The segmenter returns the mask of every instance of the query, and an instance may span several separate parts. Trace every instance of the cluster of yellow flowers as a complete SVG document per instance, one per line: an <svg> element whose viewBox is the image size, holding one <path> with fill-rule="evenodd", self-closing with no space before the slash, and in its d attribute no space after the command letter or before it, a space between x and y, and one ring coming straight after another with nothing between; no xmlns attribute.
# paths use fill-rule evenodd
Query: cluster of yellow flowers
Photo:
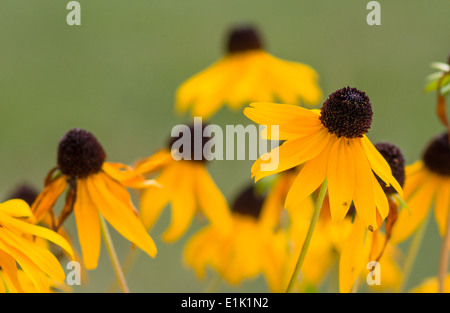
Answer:
<svg viewBox="0 0 450 313"><path fill-rule="evenodd" d="M131 166L119 163L106 162L106 153L91 132L81 129L71 129L60 140L57 153L57 164L45 178L43 190L28 201L23 193L12 195L0 208L0 292L47 292L64 289L64 272L49 242L59 246L65 251L64 258L80 261L87 270L97 269L103 233L122 291L128 291L125 278L114 250L105 220L135 246L154 258L158 252L149 232L167 206L171 208L171 223L161 238L166 242L175 242L186 234L196 214L202 214L209 223L188 239L183 255L184 260L202 279L210 268L231 285L263 275L271 292L317 291L338 264L339 292L357 291L368 272L367 265L374 260L382 269L382 284L370 286L375 290L403 291L411 264L402 263L397 244L420 233L432 204L443 243L442 264L437 278L414 290L418 292L450 291L450 283L446 283L450 226L450 153L448 129L431 141L424 151L423 159L407 166L398 146L385 142L373 145L366 135L372 123L373 113L369 96L358 88L344 87L329 95L320 109L313 109L323 97L317 74L309 65L279 59L266 52L257 30L250 26L238 26L229 33L226 56L185 82L176 91L175 108L179 114L191 111L192 116L208 120L225 104L239 113L246 104L243 114L259 125L279 128L280 145L257 160L251 168L252 181L231 203L226 199L209 174L206 160L174 160L171 143ZM74 249L63 222L74 212L81 254ZM445 103L438 84L435 88L438 94L440 118L446 128ZM276 155L279 159L278 168L268 171L261 166ZM138 191L139 207L135 207L127 187ZM56 210L58 200L64 193L63 208ZM275 177L266 184L258 181L269 176ZM448 69L440 74L446 78L450 73ZM269 141L269 132L263 132Z"/></svg>

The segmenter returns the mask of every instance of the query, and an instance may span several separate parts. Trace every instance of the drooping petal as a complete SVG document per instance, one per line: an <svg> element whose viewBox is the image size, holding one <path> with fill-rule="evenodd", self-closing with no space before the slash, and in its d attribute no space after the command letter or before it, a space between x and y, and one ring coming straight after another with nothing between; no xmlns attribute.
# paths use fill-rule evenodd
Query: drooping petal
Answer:
<svg viewBox="0 0 450 313"><path fill-rule="evenodd" d="M115 163L105 162L102 167L102 170L115 180L119 182L124 186L138 189L142 188L146 188L150 186L155 186L159 187L155 180L146 180L142 174L138 173L132 168L126 165L119 163Z"/></svg>
<svg viewBox="0 0 450 313"><path fill-rule="evenodd" d="M199 164L195 166L194 171L196 179L195 182L195 192L198 198L198 203L200 208L203 213L212 224L216 228L222 233L227 233L231 230L232 224L230 211L226 199L213 180L204 165Z"/></svg>
<svg viewBox="0 0 450 313"><path fill-rule="evenodd" d="M337 136L329 136L329 143L319 155L305 163L296 178L289 191L286 198L285 207L288 211L297 206L316 190L324 181L327 174L329 154L337 139Z"/></svg>
<svg viewBox="0 0 450 313"><path fill-rule="evenodd" d="M170 192L171 214L171 219L170 224L166 231L163 233L162 238L165 242L173 242L177 240L186 232L190 225L195 214L196 208L196 202L195 195L196 195L194 183L195 176L193 166L195 166L187 162L179 163L176 182L172 183L173 188Z"/></svg>
<svg viewBox="0 0 450 313"><path fill-rule="evenodd" d="M3 276L7 276L9 279L11 283L18 292L23 292L20 282L18 278L18 274L16 262L13 257L12 257L0 249L0 259L1 275ZM0 281L0 285L4 285L1 283ZM11 288L11 285L7 287Z"/></svg>
<svg viewBox="0 0 450 313"><path fill-rule="evenodd" d="M77 183L77 198L74 206L74 210L79 240L83 258L83 263L88 270L97 268L101 247L100 227L98 211L89 194L87 187L86 177L85 179L79 179Z"/></svg>
<svg viewBox="0 0 450 313"><path fill-rule="evenodd" d="M87 179L87 188L91 199L103 217L124 237L135 244L152 257L156 256L157 249L151 237L147 233L143 225L138 218L133 212L134 209L128 207L128 204L121 202L119 198L109 190L101 177L97 174L92 174Z"/></svg>
<svg viewBox="0 0 450 313"><path fill-rule="evenodd" d="M64 175L62 175L57 178L53 180L50 184L45 187L43 191L39 194L32 206L31 209L35 216L37 222L41 221L44 216L54 205L59 197L64 191L67 187L67 177Z"/></svg>
<svg viewBox="0 0 450 313"><path fill-rule="evenodd" d="M355 184L353 198L356 211L364 224L373 231L378 228L376 214L377 211L373 183L373 173L367 158L358 140L350 140L350 146L353 152L353 158L355 166Z"/></svg>
<svg viewBox="0 0 450 313"><path fill-rule="evenodd" d="M146 229L148 230L152 229L162 212L169 202L172 190L175 188L180 176L178 162L174 162L163 169L157 178L158 182L161 184L161 188L148 188L143 190L140 196L140 204L139 206L141 219Z"/></svg>
<svg viewBox="0 0 450 313"><path fill-rule="evenodd" d="M355 185L355 162L350 142L351 140L341 137L334 145L330 153L327 171L328 185L328 192L330 204L330 211L333 223L340 223L345 217L352 202Z"/></svg>
<svg viewBox="0 0 450 313"><path fill-rule="evenodd" d="M135 169L136 172L142 174L149 174L159 170L164 167L173 160L172 154L169 149L161 149L151 156L151 157L141 160L136 164Z"/></svg>
<svg viewBox="0 0 450 313"><path fill-rule="evenodd" d="M73 251L71 247L67 241L63 237L47 228L35 225L12 217L6 215L2 212L0 212L0 220L4 222L2 227L9 229L22 232L22 233L29 234L39 237L43 238L52 242L64 249L69 255L73 256Z"/></svg>
<svg viewBox="0 0 450 313"><path fill-rule="evenodd" d="M345 242L341 254L339 264L339 291L345 293L351 292L352 288L361 272L364 268L369 260L369 256L372 245L372 232L371 234L357 216L353 225L351 232Z"/></svg>
<svg viewBox="0 0 450 313"><path fill-rule="evenodd" d="M438 180L433 179L431 173L422 181L422 185L416 190L412 196L407 199L407 203L409 210L405 209L400 210L399 215L393 229L391 237L391 241L396 244L405 240L415 231L424 220L430 208L432 201L437 189ZM407 179L404 183L407 184Z"/></svg>
<svg viewBox="0 0 450 313"><path fill-rule="evenodd" d="M387 184L391 185L397 192L399 196L403 198L403 191L400 185L397 181L392 174L391 168L387 162L366 136L362 136L361 145L364 150L371 167L376 174Z"/></svg>
<svg viewBox="0 0 450 313"><path fill-rule="evenodd" d="M255 161L251 169L252 177L255 177L255 182L270 175L284 171L304 163L314 158L322 152L328 144L331 137L326 129L323 128L318 131L308 136L297 139L284 142L282 145L265 154Z"/></svg>

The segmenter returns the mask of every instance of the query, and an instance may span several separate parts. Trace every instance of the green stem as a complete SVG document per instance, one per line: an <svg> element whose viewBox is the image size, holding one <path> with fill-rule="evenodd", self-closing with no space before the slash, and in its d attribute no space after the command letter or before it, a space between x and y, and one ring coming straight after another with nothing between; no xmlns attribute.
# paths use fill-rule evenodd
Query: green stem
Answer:
<svg viewBox="0 0 450 313"><path fill-rule="evenodd" d="M107 226L105 221L103 217L99 214L100 225L102 234L104 238L105 242L112 264L115 273L122 290L125 293L129 293L129 291L126 280L120 265L114 246Z"/></svg>
<svg viewBox="0 0 450 313"><path fill-rule="evenodd" d="M306 255L313 233L318 220L323 203L326 194L327 188L327 179L322 184L317 200L315 204L314 210L306 237L304 242L292 276L291 276L289 284L287 288L286 293L290 293L292 289L297 278Z"/></svg>
<svg viewBox="0 0 450 313"><path fill-rule="evenodd" d="M430 212L428 213L424 221L420 226L416 232L409 247L408 253L404 264L404 268L401 282L398 289L398 293L403 293L405 290L410 274L415 262L417 255L425 234L429 221Z"/></svg>

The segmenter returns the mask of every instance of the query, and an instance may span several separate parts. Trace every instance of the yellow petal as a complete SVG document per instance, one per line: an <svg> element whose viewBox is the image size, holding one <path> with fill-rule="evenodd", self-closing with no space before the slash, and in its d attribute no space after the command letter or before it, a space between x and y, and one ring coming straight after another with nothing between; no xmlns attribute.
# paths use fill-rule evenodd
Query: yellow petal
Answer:
<svg viewBox="0 0 450 313"><path fill-rule="evenodd" d="M369 229L374 230L378 228L376 216L376 204L373 183L373 173L366 156L358 140L350 140L350 146L353 152L353 156L355 167L355 182L353 198L356 211L361 219Z"/></svg>
<svg viewBox="0 0 450 313"><path fill-rule="evenodd" d="M406 200L409 210L404 209L400 211L396 222L392 230L391 241L396 244L405 240L415 231L424 220L430 208L433 198L436 193L439 180L433 179L433 175L429 174L422 182L422 185L417 189L413 195ZM407 178L404 184L407 184Z"/></svg>
<svg viewBox="0 0 450 313"><path fill-rule="evenodd" d="M351 292L352 288L363 269L369 261L369 256L372 244L372 235L357 217L354 223L350 234L346 240L341 253L339 264L339 286L340 292L346 293Z"/></svg>
<svg viewBox="0 0 450 313"><path fill-rule="evenodd" d="M292 105L272 103L257 102L249 104L251 107L244 108L244 114L250 119L260 125L267 126L277 126L280 133L292 134L298 137L301 137L309 135L317 131L322 127L319 117L320 115L313 111L300 107Z"/></svg>
<svg viewBox="0 0 450 313"><path fill-rule="evenodd" d="M45 215L54 205L59 196L63 193L67 186L67 177L64 175L62 175L57 178L53 180L50 184L45 187L43 191L39 194L32 206L31 209L35 216L37 222L41 221Z"/></svg>
<svg viewBox="0 0 450 313"><path fill-rule="evenodd" d="M179 239L188 229L191 223L195 213L196 207L194 183L195 176L192 166L187 162L179 163L176 182L171 183L177 186L170 192L171 214L171 221L169 226L162 236L162 239L166 242L173 242Z"/></svg>
<svg viewBox="0 0 450 313"><path fill-rule="evenodd" d="M88 270L97 268L98 260L101 248L100 227L98 212L88 192L87 187L86 179L79 179L77 182L77 197L74 206L74 210L77 227L78 235L83 257L83 263Z"/></svg>
<svg viewBox="0 0 450 313"><path fill-rule="evenodd" d="M326 129L323 128L318 131L308 136L301 138L284 142L282 145L265 154L255 161L251 169L252 177L255 177L255 182L270 175L284 171L304 163L314 158L322 152L328 144L331 137Z"/></svg>
<svg viewBox="0 0 450 313"><path fill-rule="evenodd" d="M296 207L317 189L324 181L327 174L329 154L337 139L337 136L329 136L329 143L322 152L316 157L310 160L304 164L288 193L285 204L285 209L290 210Z"/></svg>
<svg viewBox="0 0 450 313"><path fill-rule="evenodd" d="M123 185L132 188L136 188L136 189L149 187L150 186L154 186L159 187L155 180L147 180L139 173L135 171L130 167L126 165L119 163L113 163L105 162L102 166L102 170L110 177L119 182Z"/></svg>
<svg viewBox="0 0 450 313"><path fill-rule="evenodd" d="M29 234L46 239L54 243L64 249L69 255L73 256L73 251L71 247L67 241L61 236L55 232L47 228L31 224L18 219L16 219L6 215L2 212L0 212L0 219L2 222L4 228L14 229L26 234Z"/></svg>
<svg viewBox="0 0 450 313"><path fill-rule="evenodd" d="M388 163L365 135L364 135L361 141L361 144L369 161L371 167L376 174L388 185L392 186L397 192L399 196L403 198L403 191L397 180L393 177L391 169Z"/></svg>
<svg viewBox="0 0 450 313"><path fill-rule="evenodd" d="M138 173L143 174L152 173L160 169L165 166L172 161L173 161L172 155L169 149L161 149L154 154L150 157L146 159L140 161L136 164L135 171Z"/></svg>
<svg viewBox="0 0 450 313"><path fill-rule="evenodd" d="M211 177L206 168L203 164L199 164L194 167L195 183L195 191L198 198L198 203L200 208L203 213L212 224L216 228L222 233L226 233L230 231L232 226L230 211L228 204L224 196Z"/></svg>
<svg viewBox="0 0 450 313"><path fill-rule="evenodd" d="M20 199L13 199L4 202L0 204L0 212L1 212L12 217L29 217L33 215L29 206L24 200Z"/></svg>
<svg viewBox="0 0 450 313"><path fill-rule="evenodd" d="M107 187L103 179L97 174L93 174L87 178L87 188L91 199L101 214L119 233L127 239L135 244L152 257L156 256L157 249L151 237L147 233L144 227L137 216L133 213L134 209L128 207L129 205L120 201Z"/></svg>
<svg viewBox="0 0 450 313"><path fill-rule="evenodd" d="M328 192L330 203L330 211L333 222L340 223L345 217L352 202L355 184L355 163L350 143L351 140L341 137L334 145L330 153L327 172L328 182Z"/></svg>

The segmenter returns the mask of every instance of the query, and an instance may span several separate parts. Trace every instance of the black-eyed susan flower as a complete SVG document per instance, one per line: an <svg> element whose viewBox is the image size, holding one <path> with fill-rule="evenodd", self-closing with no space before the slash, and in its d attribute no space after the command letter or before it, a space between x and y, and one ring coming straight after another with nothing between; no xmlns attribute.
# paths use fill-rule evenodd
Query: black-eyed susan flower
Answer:
<svg viewBox="0 0 450 313"><path fill-rule="evenodd" d="M408 206L409 210L401 210L392 231L391 240L396 243L402 242L410 236L421 224L425 219L434 202L434 214L441 236L444 236L447 221L450 208L450 151L448 133L444 133L436 137L429 143L424 152L422 159L406 167L405 172L406 174L404 192L405 192L405 200Z"/></svg>
<svg viewBox="0 0 450 313"><path fill-rule="evenodd" d="M57 259L51 252L40 244L36 242L36 238L47 240L59 246L72 255L72 249L65 239L56 233L46 228L35 225L24 220L33 220L34 218L29 206L24 200L18 199L12 199L0 204L0 259L1 277L5 284L0 282L0 292L10 291L11 292L25 292L31 290L27 286L31 285L33 289L38 292L49 292L52 280L63 284L65 277L65 273ZM26 278L22 278L18 270L22 270ZM19 265L20 269L16 266Z"/></svg>
<svg viewBox="0 0 450 313"><path fill-rule="evenodd" d="M211 268L218 272L225 281L232 285L239 285L243 280L252 279L263 274L267 281L270 289L279 293L282 273L285 264L287 241L283 232L275 230L278 220L277 215L281 210L265 200L264 196L256 191L253 185L242 191L236 198L233 204L231 213L232 229L226 233L221 232L211 225L205 227L193 235L186 244L183 255L186 263L193 268L199 278L205 277L207 267Z"/></svg>
<svg viewBox="0 0 450 313"><path fill-rule="evenodd" d="M74 212L83 259L86 269L93 269L97 267L101 244L101 218L104 217L120 234L140 248L152 257L156 256L156 247L152 239L147 233L139 218L137 211L134 207L126 187L141 188L155 185L154 181L146 180L127 166L122 164L105 162L106 155L102 147L95 137L88 131L80 129L71 129L61 138L58 148L57 167L52 169L45 180L45 186L34 203L32 209L38 221L44 219L47 214L54 216L53 206L62 193L67 190L64 207L57 219L53 218L52 227L57 230L69 215Z"/></svg>
<svg viewBox="0 0 450 313"><path fill-rule="evenodd" d="M363 92L355 88L346 87L331 94L325 102L320 110L310 110L292 105L269 103L254 103L243 111L246 116L257 123L268 127L279 126L279 140L285 140L283 144L260 157L252 166L252 176L257 181L264 177L287 170L299 165L303 165L287 196L285 205L288 210L296 206L312 193L327 179L331 216L334 223L340 223L345 217L353 201L360 218L370 230L378 229L377 213L383 221L389 212L388 199L377 181L376 176L380 177L386 185L392 185L401 197L403 192L399 184L393 176L389 165L365 135L370 127L373 113L369 97ZM278 168L271 170L265 170L261 167L265 160L278 159Z"/></svg>
<svg viewBox="0 0 450 313"><path fill-rule="evenodd" d="M140 198L140 213L142 221L146 229L151 229L164 209L170 204L171 212L171 222L167 229L162 235L162 239L167 242L173 242L179 239L188 229L196 213L200 213L210 221L214 227L223 232L227 232L230 228L231 224L228 204L224 196L210 175L206 166L207 160L203 154L197 160L194 155L195 146L194 135L190 137L191 141L189 159L179 159L178 157L184 148L182 144L179 150L171 150L172 144L181 139L182 135L171 139L167 148L160 149L152 156L139 162L136 166L136 172L148 175L156 175L156 179L161 186L158 190L147 188L142 191ZM207 139L202 136L200 146L202 151ZM192 135L195 125L190 127ZM201 125L203 130L206 125Z"/></svg>
<svg viewBox="0 0 450 313"><path fill-rule="evenodd" d="M282 60L273 56L264 50L262 41L256 29L250 26L240 26L231 30L228 38L226 55L218 61L181 84L176 93L176 111L185 112L192 106L192 115L208 118L214 114L222 105L226 104L233 110L239 109L243 104L255 101L280 101L291 104L303 103L307 105L316 105L321 97L321 91L317 83L318 76L314 69L307 65L301 63Z"/></svg>
<svg viewBox="0 0 450 313"><path fill-rule="evenodd" d="M369 232L357 214L353 217L354 221L351 232L345 240L340 256L339 269L339 287L341 292L350 292L360 276L364 277L368 275L367 264L372 261L377 262L382 269L383 277L382 284L380 277L376 277L382 285L373 284L378 289L395 288L399 286L401 274L398 264L400 253L396 247L390 244L389 240L398 215L398 204L392 196L398 191L390 186L386 186L385 182L377 176L378 183L388 198L389 211L386 219L385 228L385 233L382 233L380 229L383 220L378 219L378 229L371 232ZM392 170L392 174L402 188L405 178L405 161L401 150L396 146L387 142L375 144L375 147L386 161Z"/></svg>

